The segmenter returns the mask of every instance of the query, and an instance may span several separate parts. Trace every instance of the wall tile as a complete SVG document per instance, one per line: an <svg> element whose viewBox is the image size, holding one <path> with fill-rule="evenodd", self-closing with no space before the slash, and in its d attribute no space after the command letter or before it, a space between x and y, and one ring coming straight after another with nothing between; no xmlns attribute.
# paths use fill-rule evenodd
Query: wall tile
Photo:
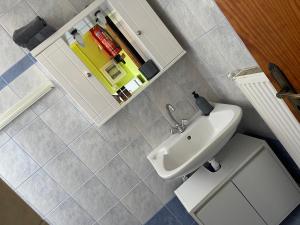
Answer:
<svg viewBox="0 0 300 225"><path fill-rule="evenodd" d="M151 101L148 96L143 93L142 93L137 97L128 105L127 110L137 128L140 130L142 130L148 127L153 124L153 121L155 121L161 117L161 114L157 107L155 106L154 102L158 100Z"/></svg>
<svg viewBox="0 0 300 225"><path fill-rule="evenodd" d="M10 87L6 86L5 88L0 91L0 113L2 113L9 109L11 107L16 103L18 102L19 98L11 89Z"/></svg>
<svg viewBox="0 0 300 225"><path fill-rule="evenodd" d="M27 1L37 14L47 21L46 22L57 29L58 29L66 23L76 15L77 13L73 6L66 0L27 0Z"/></svg>
<svg viewBox="0 0 300 225"><path fill-rule="evenodd" d="M47 218L52 224L67 225L90 225L94 224L95 221L75 202L72 198L70 198L61 204L52 212L47 216Z"/></svg>
<svg viewBox="0 0 300 225"><path fill-rule="evenodd" d="M18 147L16 143L11 140L8 143L3 146L0 150L0 175L11 185L15 188L23 182L28 178L36 171L37 171L39 167L23 150Z"/></svg>
<svg viewBox="0 0 300 225"><path fill-rule="evenodd" d="M206 32L210 30L217 25L216 24L216 23L214 15L214 9L213 11L214 6L211 0L183 0L189 10L191 14L190 16L195 20L197 21L197 24L200 24Z"/></svg>
<svg viewBox="0 0 300 225"><path fill-rule="evenodd" d="M39 87L40 85L44 83L45 79L44 75L41 72L35 65L33 65L26 70L19 76L8 85L12 88L12 89L19 97L23 97L30 93L35 89Z"/></svg>
<svg viewBox="0 0 300 225"><path fill-rule="evenodd" d="M174 196L174 192L182 183L182 182L181 178L177 179L168 180L164 180L161 178L159 176L156 172L155 170L154 172L152 172L150 176L146 177L144 180L145 183L149 188L162 202L164 204L170 201L175 195Z"/></svg>
<svg viewBox="0 0 300 225"><path fill-rule="evenodd" d="M254 66L257 66L256 62L241 42L237 37L237 36L232 29L230 25L226 22L225 22L212 31L210 35L211 39L211 41L224 57L226 57L233 67L233 69L241 69Z"/></svg>
<svg viewBox="0 0 300 225"><path fill-rule="evenodd" d="M220 95L220 98L221 102L226 103L234 103L241 106L250 106L250 103L235 83L231 80L225 75L219 75L219 76L208 79L208 81L211 85L214 90Z"/></svg>
<svg viewBox="0 0 300 225"><path fill-rule="evenodd" d="M32 122L37 117L35 113L30 109L28 109L25 111L17 117L4 128L4 130L8 135L12 137L18 133L20 131L26 126Z"/></svg>
<svg viewBox="0 0 300 225"><path fill-rule="evenodd" d="M93 173L75 156L73 152L68 149L62 153L49 162L44 168L47 173L70 194L76 190L83 184L92 177Z"/></svg>
<svg viewBox="0 0 300 225"><path fill-rule="evenodd" d="M169 210L164 207L145 224L146 225L181 225L181 223L168 211Z"/></svg>
<svg viewBox="0 0 300 225"><path fill-rule="evenodd" d="M44 165L46 162L65 149L65 145L60 138L57 137L54 132L50 130L46 124L39 118L31 124L25 128L13 138L19 145L23 147L26 152L35 160L41 165Z"/></svg>
<svg viewBox="0 0 300 225"><path fill-rule="evenodd" d="M153 148L157 147L160 144L165 140L171 135L170 132L171 125L168 122L164 117L161 117L161 118L154 122L151 126L141 132L147 141L151 146Z"/></svg>
<svg viewBox="0 0 300 225"><path fill-rule="evenodd" d="M124 148L130 144L138 135L138 131L134 125L133 126L134 121L131 120L127 112L123 109L115 115L112 118L99 128L99 130L102 136L109 142L114 146L115 146L120 150Z"/></svg>
<svg viewBox="0 0 300 225"><path fill-rule="evenodd" d="M208 71L205 71L204 68L198 68L193 61L194 59L190 53L187 53L182 59L169 69L166 75L176 83L184 93L186 98L190 101L194 101L192 94L193 91L197 91L201 95L207 98L215 101L217 99L217 95L213 90L205 79L204 80L205 75L211 76Z"/></svg>
<svg viewBox="0 0 300 225"><path fill-rule="evenodd" d="M1 27L0 28L0 74L2 74L12 66L23 57L25 56L25 54L12 40L5 30ZM7 1L9 0L4 0Z"/></svg>
<svg viewBox="0 0 300 225"><path fill-rule="evenodd" d="M68 144L77 137L85 131L90 125L90 124L70 102L65 96L63 99L43 113L40 117L66 144Z"/></svg>
<svg viewBox="0 0 300 225"><path fill-rule="evenodd" d="M0 147L6 143L6 142L10 140L10 138L5 132L0 130Z"/></svg>
<svg viewBox="0 0 300 225"><path fill-rule="evenodd" d="M192 41L194 40L205 33L205 30L201 23L191 14L191 12L187 6L186 2L183 0L179 0L175 1L170 1L170 2L165 9L167 14L169 18L183 37L188 41Z"/></svg>
<svg viewBox="0 0 300 225"><path fill-rule="evenodd" d="M138 186L123 199L122 198L122 202L133 215L143 224L147 221L162 207L162 203L159 200L148 188L144 183L140 183ZM138 203L143 203L141 204Z"/></svg>
<svg viewBox="0 0 300 225"><path fill-rule="evenodd" d="M0 15L6 13L9 9L13 7L14 5L15 4L19 1L21 0L16 1L6 0L1 0L0 5Z"/></svg>
<svg viewBox="0 0 300 225"><path fill-rule="evenodd" d="M140 136L125 149L121 152L120 151L120 155L122 158L137 175L142 179L148 175L153 171L153 168L149 161L147 160L146 155L152 151L151 147L142 136Z"/></svg>
<svg viewBox="0 0 300 225"><path fill-rule="evenodd" d="M35 207L41 214L43 216L44 216L57 206L59 205L59 203L66 199L68 196L58 185L51 177L47 175L45 171L41 169L18 188L18 193L20 193L22 197Z"/></svg>
<svg viewBox="0 0 300 225"><path fill-rule="evenodd" d="M141 224L125 207L120 203L113 208L99 221L101 225L141 225Z"/></svg>
<svg viewBox="0 0 300 225"><path fill-rule="evenodd" d="M12 8L4 15L0 17L0 23L8 32L12 37L14 31L29 23L31 21L36 17L36 14L28 4L26 1L21 1Z"/></svg>
<svg viewBox="0 0 300 225"><path fill-rule="evenodd" d="M224 75L232 71L233 71L233 67L230 63L228 59L221 54L217 49L215 45L213 44L211 40L212 40L214 33L212 29L211 31L196 40L192 43L192 52L196 58L197 61L197 58L204 62L205 66L205 69L213 76L220 74L224 74Z"/></svg>
<svg viewBox="0 0 300 225"><path fill-rule="evenodd" d="M90 4L94 1L92 0L68 0L74 7L78 12L80 12L84 9Z"/></svg>
<svg viewBox="0 0 300 225"><path fill-rule="evenodd" d="M55 88L54 88L40 99L35 103L31 106L31 110L32 110L38 115L39 115L45 111L50 107L57 103L64 95L65 94L61 89L56 86Z"/></svg>
<svg viewBox="0 0 300 225"><path fill-rule="evenodd" d="M35 64L36 60L29 54L27 54L19 60L11 67L2 74L1 77L7 84L9 84L15 80L17 78L25 71Z"/></svg>
<svg viewBox="0 0 300 225"><path fill-rule="evenodd" d="M175 106L178 102L182 101L186 101L184 92L182 90L176 83L173 78L173 74L168 73L161 77L153 83L150 87L145 90L146 93L159 109L164 116L170 121L168 122L172 122L168 115L166 108L166 104L171 104ZM150 123L148 127L153 124L154 120ZM179 108L175 111L179 111L183 108ZM182 118L186 115L182 115L181 118ZM194 114L192 113L194 112L190 113L188 114Z"/></svg>
<svg viewBox="0 0 300 225"><path fill-rule="evenodd" d="M106 140L104 140L95 127L91 127L88 131L83 134L77 139L69 146L74 153L94 172L104 167L118 152L118 148L112 146L108 144Z"/></svg>
<svg viewBox="0 0 300 225"><path fill-rule="evenodd" d="M194 219L188 213L182 204L177 197L174 197L173 199L166 204L166 208L183 224L181 225L191 225L195 223Z"/></svg>
<svg viewBox="0 0 300 225"><path fill-rule="evenodd" d="M117 156L106 166L100 171L97 174L97 176L104 185L109 188L112 193L120 199L121 198L127 194L139 181L138 177L136 175L120 157L121 156Z"/></svg>
<svg viewBox="0 0 300 225"><path fill-rule="evenodd" d="M74 196L75 199L79 204L81 206L91 215L92 215L95 220L97 220L103 217L113 206L117 204L117 199L96 177L92 178L92 179L79 189L79 190Z"/></svg>

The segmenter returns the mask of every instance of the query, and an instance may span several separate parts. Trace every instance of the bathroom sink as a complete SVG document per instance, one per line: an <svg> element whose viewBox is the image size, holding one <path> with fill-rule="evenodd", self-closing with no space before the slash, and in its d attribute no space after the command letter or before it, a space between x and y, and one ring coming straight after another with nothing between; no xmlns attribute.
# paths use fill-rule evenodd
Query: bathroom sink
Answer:
<svg viewBox="0 0 300 225"><path fill-rule="evenodd" d="M222 104L216 103L214 109L209 116L196 115L194 119L191 120L189 125L186 130L182 133L173 134L164 142L152 151L147 157L161 178L169 179L186 175L192 172L214 157L230 139L235 132L242 116L242 111L240 107L233 105Z"/></svg>

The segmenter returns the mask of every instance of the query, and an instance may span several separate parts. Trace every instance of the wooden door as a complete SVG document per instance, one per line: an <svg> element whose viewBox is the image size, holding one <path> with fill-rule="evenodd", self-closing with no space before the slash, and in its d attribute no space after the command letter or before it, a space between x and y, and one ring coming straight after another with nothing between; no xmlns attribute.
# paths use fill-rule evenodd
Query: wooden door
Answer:
<svg viewBox="0 0 300 225"><path fill-rule="evenodd" d="M247 47L278 92L282 91L283 87L274 77L269 70L269 63L276 64L285 75L294 93L300 93L300 0L216 0L216 2ZM300 123L300 100L292 97L283 97L290 109Z"/></svg>
<svg viewBox="0 0 300 225"><path fill-rule="evenodd" d="M0 179L0 224L3 225L47 225L47 223L35 212L14 192Z"/></svg>

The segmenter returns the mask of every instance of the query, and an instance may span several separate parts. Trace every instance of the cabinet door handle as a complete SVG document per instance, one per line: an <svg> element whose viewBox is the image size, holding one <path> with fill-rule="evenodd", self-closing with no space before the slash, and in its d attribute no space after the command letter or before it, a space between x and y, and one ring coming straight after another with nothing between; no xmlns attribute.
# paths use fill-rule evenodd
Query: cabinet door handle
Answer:
<svg viewBox="0 0 300 225"><path fill-rule="evenodd" d="M139 31L136 31L136 33L138 36L142 35L142 31L141 30L137 30Z"/></svg>
<svg viewBox="0 0 300 225"><path fill-rule="evenodd" d="M291 99L300 99L300 94L297 94L294 90L292 86L287 79L284 73L276 64L270 63L269 64L269 70L271 74L279 84L281 86L281 90L276 94L276 97L281 99L285 97L287 97Z"/></svg>

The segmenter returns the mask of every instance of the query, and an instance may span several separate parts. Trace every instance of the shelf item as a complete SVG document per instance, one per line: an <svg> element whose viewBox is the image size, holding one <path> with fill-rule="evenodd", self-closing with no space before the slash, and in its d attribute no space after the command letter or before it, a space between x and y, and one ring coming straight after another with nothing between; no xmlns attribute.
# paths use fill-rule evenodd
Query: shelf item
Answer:
<svg viewBox="0 0 300 225"><path fill-rule="evenodd" d="M115 57L120 53L122 49L119 46L109 35L106 31L104 31L106 30L98 25L93 26L90 31L97 42L101 44L104 49L108 52L110 56Z"/></svg>

